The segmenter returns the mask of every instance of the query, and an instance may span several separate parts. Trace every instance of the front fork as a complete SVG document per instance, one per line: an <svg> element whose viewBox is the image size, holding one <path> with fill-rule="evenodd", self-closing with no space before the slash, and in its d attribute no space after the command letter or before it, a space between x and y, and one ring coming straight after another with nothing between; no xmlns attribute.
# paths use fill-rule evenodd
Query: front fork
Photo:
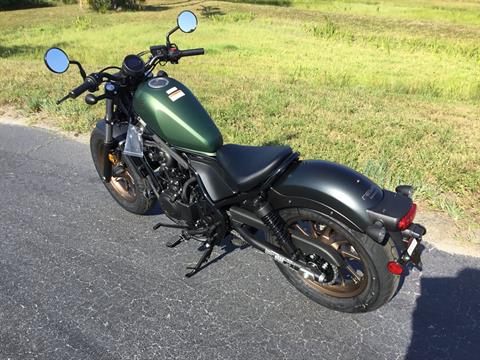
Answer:
<svg viewBox="0 0 480 360"><path fill-rule="evenodd" d="M106 123L105 128L104 153L104 157L103 162L104 166L103 171L103 178L102 178L105 183L109 183L111 179L112 171L112 164L110 160L109 156L114 147L113 134L113 122L114 102L113 98L115 91L115 86L110 83L106 83L105 87L106 109L106 114L105 119Z"/></svg>

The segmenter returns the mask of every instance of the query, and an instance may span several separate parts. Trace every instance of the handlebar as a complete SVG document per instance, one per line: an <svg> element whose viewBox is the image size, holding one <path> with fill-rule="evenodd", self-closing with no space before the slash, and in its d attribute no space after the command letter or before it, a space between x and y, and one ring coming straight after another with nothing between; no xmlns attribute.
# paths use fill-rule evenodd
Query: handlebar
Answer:
<svg viewBox="0 0 480 360"><path fill-rule="evenodd" d="M77 98L79 96L88 90L91 91L95 91L98 87L98 81L94 77L90 75L90 76L86 77L84 83L74 89L69 93L69 97L73 99Z"/></svg>
<svg viewBox="0 0 480 360"><path fill-rule="evenodd" d="M150 64L154 64L156 60L177 63L180 58L190 56L202 55L205 53L203 48L180 50L173 44L169 49L166 45L150 46L150 51L153 56L154 57L150 60Z"/></svg>
<svg viewBox="0 0 480 360"><path fill-rule="evenodd" d="M74 99L83 94L84 92L89 91L93 92L97 90L102 80L102 77L106 74L102 73L93 73L85 78L84 82L80 85L69 92L66 96L61 99L57 101L57 105L70 98Z"/></svg>
<svg viewBox="0 0 480 360"><path fill-rule="evenodd" d="M189 56L203 55L204 53L204 49L202 48L198 48L196 49L190 49L186 50L178 51L180 53L180 57Z"/></svg>
<svg viewBox="0 0 480 360"><path fill-rule="evenodd" d="M203 55L205 52L203 48L190 49L184 50L180 50L172 43L173 47L168 48L164 45L150 47L150 51L153 56L148 63L145 70L151 71L159 61L168 61L172 63L178 63L178 60L183 57L192 56ZM57 101L57 105L70 98L75 99L87 91L93 92L97 90L99 86L105 78L112 81L117 81L124 78L125 74L120 73L112 74L107 73L103 71L99 73L93 73L86 77L83 83L69 92L65 97Z"/></svg>

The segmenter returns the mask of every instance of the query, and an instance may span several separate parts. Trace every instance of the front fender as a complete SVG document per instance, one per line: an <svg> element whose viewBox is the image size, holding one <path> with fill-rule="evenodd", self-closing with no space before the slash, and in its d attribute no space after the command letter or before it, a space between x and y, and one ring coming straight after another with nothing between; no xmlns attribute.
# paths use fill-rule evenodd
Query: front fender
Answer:
<svg viewBox="0 0 480 360"><path fill-rule="evenodd" d="M313 160L304 160L296 163L278 180L274 184L268 194L270 202L277 209L296 207L311 208L346 224L358 231L365 232L367 227L372 224L372 220L367 211L380 203L384 196L384 191L372 181L363 175L345 166L327 161Z"/></svg>
<svg viewBox="0 0 480 360"><path fill-rule="evenodd" d="M118 142L122 141L126 139L126 135L128 128L128 123L122 122L124 123L115 123L112 128L112 135L114 139ZM104 136L106 129L105 131L106 122L103 118L102 120L99 120L96 124L95 131L102 133Z"/></svg>

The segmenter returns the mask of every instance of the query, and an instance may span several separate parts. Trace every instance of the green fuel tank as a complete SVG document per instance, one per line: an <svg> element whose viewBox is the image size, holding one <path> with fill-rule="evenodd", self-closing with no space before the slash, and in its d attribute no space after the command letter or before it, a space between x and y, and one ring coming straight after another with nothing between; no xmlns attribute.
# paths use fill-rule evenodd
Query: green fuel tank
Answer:
<svg viewBox="0 0 480 360"><path fill-rule="evenodd" d="M146 123L148 127L169 144L183 150L213 156L223 143L222 135L209 115L197 99L187 87L175 79L168 77L153 77L139 85L134 95L133 102L133 111Z"/></svg>

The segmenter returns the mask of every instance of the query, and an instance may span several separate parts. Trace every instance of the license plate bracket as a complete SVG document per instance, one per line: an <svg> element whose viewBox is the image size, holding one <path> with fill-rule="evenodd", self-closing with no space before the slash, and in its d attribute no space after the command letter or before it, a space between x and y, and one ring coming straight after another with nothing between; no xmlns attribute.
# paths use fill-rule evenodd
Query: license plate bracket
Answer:
<svg viewBox="0 0 480 360"><path fill-rule="evenodd" d="M404 264L411 263L421 271L423 266L421 259L421 252L423 248L421 245L421 238L416 238L412 237L409 242L401 258Z"/></svg>

